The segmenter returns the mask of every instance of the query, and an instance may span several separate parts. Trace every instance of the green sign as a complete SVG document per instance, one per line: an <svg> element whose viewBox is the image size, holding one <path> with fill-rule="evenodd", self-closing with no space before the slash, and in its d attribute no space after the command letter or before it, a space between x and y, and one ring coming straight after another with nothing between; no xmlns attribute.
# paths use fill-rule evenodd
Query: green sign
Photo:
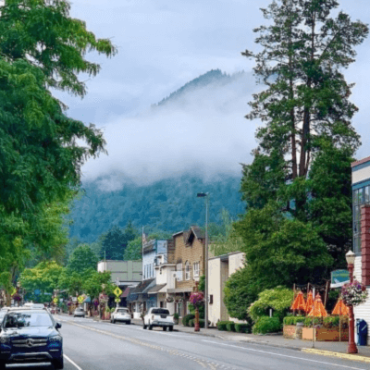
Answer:
<svg viewBox="0 0 370 370"><path fill-rule="evenodd" d="M349 274L348 270L336 270L331 272L331 284L337 284L346 282L350 280L349 278Z"/></svg>

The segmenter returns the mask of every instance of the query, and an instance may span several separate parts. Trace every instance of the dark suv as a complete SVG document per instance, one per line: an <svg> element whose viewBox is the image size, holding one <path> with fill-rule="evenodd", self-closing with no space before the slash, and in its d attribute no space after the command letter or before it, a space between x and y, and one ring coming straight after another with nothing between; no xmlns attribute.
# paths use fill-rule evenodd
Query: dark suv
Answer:
<svg viewBox="0 0 370 370"><path fill-rule="evenodd" d="M61 328L61 324L55 322L52 316L45 310L38 310L34 309L24 310L13 310L6 313L0 327L0 370L5 369L7 364L17 364L21 366L29 363L36 365L39 363L51 362L55 369L63 369L63 341L58 329Z"/></svg>

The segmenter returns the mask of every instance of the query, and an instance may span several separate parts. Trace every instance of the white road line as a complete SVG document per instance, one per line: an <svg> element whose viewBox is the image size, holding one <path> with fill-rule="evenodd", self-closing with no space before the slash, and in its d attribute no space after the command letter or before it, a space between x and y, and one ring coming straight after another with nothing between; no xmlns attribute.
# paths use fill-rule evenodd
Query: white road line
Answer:
<svg viewBox="0 0 370 370"><path fill-rule="evenodd" d="M64 358L65 358L74 366L79 370L82 370L82 368L80 367L72 360L67 356L64 354Z"/></svg>
<svg viewBox="0 0 370 370"><path fill-rule="evenodd" d="M306 358L287 355L271 352L243 347L227 344L212 341L204 340L202 341L210 343L225 346L232 347L249 351L257 352L262 353L269 354L277 356L295 359L301 360L305 362L311 362L316 363L333 366L336 366L349 369L358 370L367 370L367 369L351 367L350 366L342 365L334 363L330 363L322 361L308 359Z"/></svg>

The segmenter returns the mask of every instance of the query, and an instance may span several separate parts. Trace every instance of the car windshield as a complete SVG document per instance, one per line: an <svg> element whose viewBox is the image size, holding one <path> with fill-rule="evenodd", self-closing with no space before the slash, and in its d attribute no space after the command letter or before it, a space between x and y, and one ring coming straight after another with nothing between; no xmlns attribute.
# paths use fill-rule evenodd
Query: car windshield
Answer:
<svg viewBox="0 0 370 370"><path fill-rule="evenodd" d="M128 310L122 309L121 309L116 312L121 313L123 314L128 313Z"/></svg>
<svg viewBox="0 0 370 370"><path fill-rule="evenodd" d="M13 312L7 314L5 318L4 327L7 328L12 328L33 327L48 327L53 326L52 320L49 314L42 312Z"/></svg>
<svg viewBox="0 0 370 370"><path fill-rule="evenodd" d="M152 312L154 314L165 314L169 315L170 314L168 310L167 309L163 309L159 308L160 309L153 309Z"/></svg>

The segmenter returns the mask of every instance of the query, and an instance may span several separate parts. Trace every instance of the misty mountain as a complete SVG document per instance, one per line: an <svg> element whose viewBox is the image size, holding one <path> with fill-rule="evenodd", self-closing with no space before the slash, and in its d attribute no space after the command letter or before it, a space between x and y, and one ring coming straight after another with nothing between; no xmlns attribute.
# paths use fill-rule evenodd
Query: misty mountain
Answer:
<svg viewBox="0 0 370 370"><path fill-rule="evenodd" d="M226 209L234 219L244 212L245 206L241 200L239 191L240 183L240 178L223 176L210 181L203 180L199 177L184 176L159 181L147 186L140 186L133 184L125 184L121 190L112 192L105 192L95 183L84 184L84 194L75 203L70 216L73 222L70 228L70 237L76 237L85 242L93 242L113 225L124 227L130 220L140 231L143 226L147 230L161 230L173 233L186 229L192 224L204 225L205 219L205 206L204 199L195 197L198 192L210 192L210 222L221 223L221 210Z"/></svg>
<svg viewBox="0 0 370 370"><path fill-rule="evenodd" d="M71 215L74 222L70 229L70 235L90 243L114 224L125 227L129 220L138 228L145 227L151 230L162 230L170 233L180 231L195 223L203 225L205 217L204 201L195 197L198 192L210 192L211 196L210 222L221 223L221 209L227 209L234 219L245 210L239 193L241 174L241 163L248 163L249 154L254 145L253 126L243 117L247 111L248 94L254 91L254 79L251 74L242 72L230 76L218 70L212 70L192 80L140 115L130 119L123 119L108 125L104 132L109 156L105 156L89 161L83 168L83 187L86 193L75 202Z"/></svg>

